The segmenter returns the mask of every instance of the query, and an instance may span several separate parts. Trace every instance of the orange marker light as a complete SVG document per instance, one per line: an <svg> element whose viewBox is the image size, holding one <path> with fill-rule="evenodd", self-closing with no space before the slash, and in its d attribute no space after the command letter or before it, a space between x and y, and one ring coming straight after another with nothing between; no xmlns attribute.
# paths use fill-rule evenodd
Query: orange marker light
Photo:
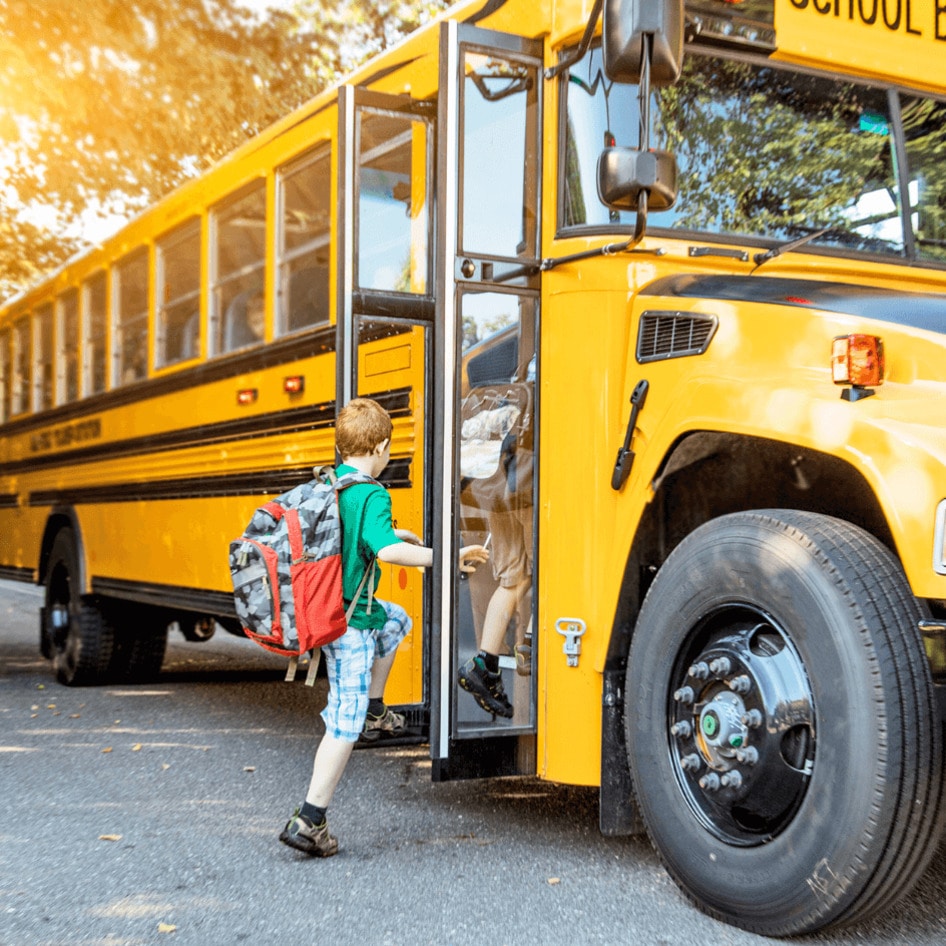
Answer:
<svg viewBox="0 0 946 946"><path fill-rule="evenodd" d="M254 388L240 389L237 394L237 404L241 406L249 405L255 403L258 397L258 389Z"/></svg>
<svg viewBox="0 0 946 946"><path fill-rule="evenodd" d="M875 387L883 384L885 365L883 340L877 336L857 334L835 337L832 343L832 378L835 384L848 384L858 387Z"/></svg>
<svg viewBox="0 0 946 946"><path fill-rule="evenodd" d="M284 392L293 395L303 393L305 388L305 376L297 375L295 376L289 376L284 378Z"/></svg>

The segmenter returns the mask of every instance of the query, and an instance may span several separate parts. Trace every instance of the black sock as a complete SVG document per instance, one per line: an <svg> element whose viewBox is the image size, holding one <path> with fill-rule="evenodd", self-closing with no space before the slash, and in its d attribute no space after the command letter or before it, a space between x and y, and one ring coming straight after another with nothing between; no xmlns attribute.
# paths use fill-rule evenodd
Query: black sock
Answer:
<svg viewBox="0 0 946 946"><path fill-rule="evenodd" d="M368 704L368 713L375 717L379 717L384 714L386 707L382 698L370 698Z"/></svg>
<svg viewBox="0 0 946 946"><path fill-rule="evenodd" d="M299 813L310 820L316 825L322 825L326 820L326 808L313 805L307 802L304 802Z"/></svg>
<svg viewBox="0 0 946 946"><path fill-rule="evenodd" d="M495 674L499 669L499 659L498 655L489 653L484 650L480 650L479 654L483 660L483 662L488 672Z"/></svg>

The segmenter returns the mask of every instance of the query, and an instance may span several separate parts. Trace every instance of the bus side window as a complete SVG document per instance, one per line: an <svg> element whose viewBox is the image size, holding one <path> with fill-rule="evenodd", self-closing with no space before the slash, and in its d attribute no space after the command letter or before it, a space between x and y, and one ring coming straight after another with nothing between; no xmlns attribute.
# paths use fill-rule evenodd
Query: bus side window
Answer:
<svg viewBox="0 0 946 946"><path fill-rule="evenodd" d="M11 366L11 335L9 329L3 329L0 333L0 424L5 422L11 417L11 393L12 389Z"/></svg>
<svg viewBox="0 0 946 946"><path fill-rule="evenodd" d="M278 297L276 334L286 334L329 321L329 269L331 193L330 169L331 152L328 146L308 153L279 172L277 178L277 205L280 209L277 238Z"/></svg>
<svg viewBox="0 0 946 946"><path fill-rule="evenodd" d="M12 368L11 417L28 412L30 405L31 374L30 349L30 323L28 317L23 317L14 324L13 335Z"/></svg>
<svg viewBox="0 0 946 946"><path fill-rule="evenodd" d="M32 408L37 412L50 409L54 402L54 367L53 363L54 351L54 324L52 303L47 303L37 309L33 317L33 386Z"/></svg>
<svg viewBox="0 0 946 946"><path fill-rule="evenodd" d="M115 382L121 384L129 383L147 376L148 279L149 275L148 254L146 250L140 250L120 263L114 271L113 297L114 301L113 307L115 331L113 354L115 361Z"/></svg>
<svg viewBox="0 0 946 946"><path fill-rule="evenodd" d="M158 243L157 252L158 309L156 323L156 367L160 368L199 355L199 311L201 266L200 259L200 221L195 221L186 225Z"/></svg>
<svg viewBox="0 0 946 946"><path fill-rule="evenodd" d="M106 342L107 310L107 278L105 272L101 272L87 280L83 287L82 318L82 395L88 396L102 392L106 389L106 367L107 363Z"/></svg>
<svg viewBox="0 0 946 946"><path fill-rule="evenodd" d="M57 404L71 403L78 398L78 290L69 289L58 297L57 306L56 400Z"/></svg>
<svg viewBox="0 0 946 946"><path fill-rule="evenodd" d="M261 342L264 338L264 297L266 210L265 182L261 181L241 196L212 213L212 243L214 247L211 300L211 354L218 354Z"/></svg>

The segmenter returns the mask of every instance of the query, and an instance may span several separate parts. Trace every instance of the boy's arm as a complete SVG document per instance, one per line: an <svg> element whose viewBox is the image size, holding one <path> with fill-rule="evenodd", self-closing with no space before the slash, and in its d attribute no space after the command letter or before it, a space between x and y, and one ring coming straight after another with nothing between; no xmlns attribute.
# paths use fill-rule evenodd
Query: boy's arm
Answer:
<svg viewBox="0 0 946 946"><path fill-rule="evenodd" d="M405 566L430 567L433 563L433 550L429 547L403 542L397 542L384 547L378 551L377 556L383 562ZM479 545L472 545L461 548L459 553L460 571L465 572L473 572L477 565L487 561L489 556L488 550Z"/></svg>

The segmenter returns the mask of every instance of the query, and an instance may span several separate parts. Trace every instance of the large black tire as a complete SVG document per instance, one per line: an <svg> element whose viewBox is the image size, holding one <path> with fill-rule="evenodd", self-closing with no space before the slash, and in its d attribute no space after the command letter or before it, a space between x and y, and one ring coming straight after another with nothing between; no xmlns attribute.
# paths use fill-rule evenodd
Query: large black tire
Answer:
<svg viewBox="0 0 946 946"><path fill-rule="evenodd" d="M169 619L166 612L158 608L115 601L112 605L113 620L116 627L116 638L108 674L115 682L138 683L152 682L158 675L164 659L168 638Z"/></svg>
<svg viewBox="0 0 946 946"><path fill-rule="evenodd" d="M798 934L865 919L901 897L919 878L937 846L942 829L943 763L941 733L929 669L917 624L923 614L896 559L876 539L845 521L793 511L770 510L724 516L697 529L669 556L649 589L634 633L627 674L627 745L635 792L650 837L673 879L707 914L766 936Z"/></svg>
<svg viewBox="0 0 946 946"><path fill-rule="evenodd" d="M73 529L63 528L55 536L51 549L45 583L45 603L41 639L45 640L44 650L51 654L55 674L58 682L71 686L95 685L106 681L113 651L114 632L98 598L83 595L79 583L78 554Z"/></svg>

